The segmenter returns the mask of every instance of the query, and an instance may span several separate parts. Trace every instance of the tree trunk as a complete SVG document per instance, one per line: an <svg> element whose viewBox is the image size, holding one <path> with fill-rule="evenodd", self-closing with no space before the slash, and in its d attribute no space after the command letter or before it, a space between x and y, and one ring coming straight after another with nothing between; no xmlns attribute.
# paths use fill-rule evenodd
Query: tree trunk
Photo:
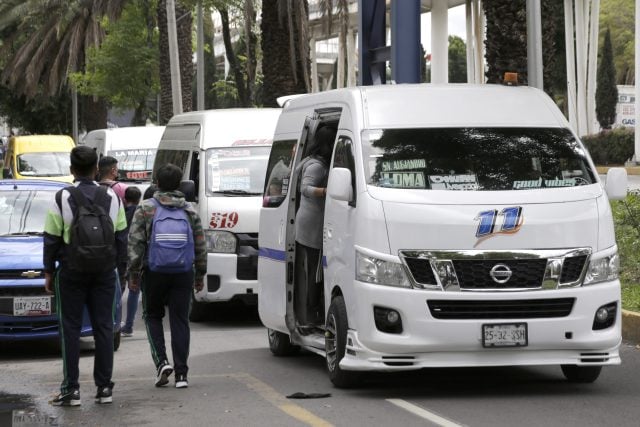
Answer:
<svg viewBox="0 0 640 427"><path fill-rule="evenodd" d="M193 73L191 28L192 24L192 18L189 10L176 1L176 10L178 45L181 81L183 111L187 112L192 110L192 85ZM159 62L160 70L160 116L158 121L160 125L166 124L173 115L173 108L171 88L171 77L169 55L169 48L167 28L166 0L159 0L157 10L158 17L159 39L160 58Z"/></svg>
<svg viewBox="0 0 640 427"><path fill-rule="evenodd" d="M256 13L254 0L246 0L245 3L244 15L245 27L245 38L247 59L246 63L247 85L247 97L249 106L253 106L256 102L255 95L255 82L257 66L257 56L256 52L257 40L257 36L254 30L254 26L256 21Z"/></svg>
<svg viewBox="0 0 640 427"><path fill-rule="evenodd" d="M308 52L309 46L306 34L300 34L299 19L308 19L308 4L306 0L301 1L296 14L291 17L294 24L291 28L286 19L280 22L278 9L276 0L263 0L262 7L262 19L261 23L263 60L263 102L266 107L277 107L277 97L307 92L309 87L307 79L310 73L309 55L300 55L290 49L290 31L293 31L293 44ZM306 46L300 43L301 39L305 40Z"/></svg>
<svg viewBox="0 0 640 427"><path fill-rule="evenodd" d="M82 103L84 107L82 110L83 114L82 121L87 132L98 129L103 129L107 127L107 116L108 114L106 102L100 98L95 99L91 96L82 96Z"/></svg>
<svg viewBox="0 0 640 427"><path fill-rule="evenodd" d="M228 11L226 7L217 8L221 17L223 40L225 48L225 53L230 66L230 69L234 79L238 96L239 105L243 107L248 107L249 103L246 91L243 73L234 51L230 33Z"/></svg>

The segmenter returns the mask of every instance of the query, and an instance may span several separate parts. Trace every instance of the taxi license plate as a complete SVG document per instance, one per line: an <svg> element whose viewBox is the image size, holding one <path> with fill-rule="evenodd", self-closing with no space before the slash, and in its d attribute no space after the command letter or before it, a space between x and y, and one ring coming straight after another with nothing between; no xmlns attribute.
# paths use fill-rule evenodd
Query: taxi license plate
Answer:
<svg viewBox="0 0 640 427"><path fill-rule="evenodd" d="M39 297L13 297L13 312L14 316L32 316L47 315L51 314L51 296L43 296Z"/></svg>
<svg viewBox="0 0 640 427"><path fill-rule="evenodd" d="M511 324L482 324L482 343L483 347L523 347L528 345L528 340L527 323L515 323Z"/></svg>

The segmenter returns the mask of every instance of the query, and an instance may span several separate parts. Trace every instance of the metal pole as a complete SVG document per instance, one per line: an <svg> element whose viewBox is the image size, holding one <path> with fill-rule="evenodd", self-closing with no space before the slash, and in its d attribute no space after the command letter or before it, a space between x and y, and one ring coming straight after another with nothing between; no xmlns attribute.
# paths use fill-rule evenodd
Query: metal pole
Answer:
<svg viewBox="0 0 640 427"><path fill-rule="evenodd" d="M431 83L448 83L448 7L447 2L443 1L432 1L431 20Z"/></svg>
<svg viewBox="0 0 640 427"><path fill-rule="evenodd" d="M178 47L175 10L175 0L166 0L168 37L170 62L172 93L173 113L174 115L182 113L182 100L181 89L180 70L178 52Z"/></svg>
<svg viewBox="0 0 640 427"><path fill-rule="evenodd" d="M391 46L392 68L392 79L397 83L420 83L420 0L392 0L391 7Z"/></svg>
<svg viewBox="0 0 640 427"><path fill-rule="evenodd" d="M639 103L640 95L640 0L636 0L635 5L635 127L634 160L638 165L640 154L640 107Z"/></svg>
<svg viewBox="0 0 640 427"><path fill-rule="evenodd" d="M541 25L541 9L540 0L527 0L526 4L527 22L527 60L528 81L528 85L543 90L543 77Z"/></svg>
<svg viewBox="0 0 640 427"><path fill-rule="evenodd" d="M72 98L72 138L77 145L79 141L78 118L78 97L76 87L72 86L71 92Z"/></svg>
<svg viewBox="0 0 640 427"><path fill-rule="evenodd" d="M203 17L203 8L202 1L199 1L197 7L197 69L196 82L197 110L205 110L204 81L204 40Z"/></svg>

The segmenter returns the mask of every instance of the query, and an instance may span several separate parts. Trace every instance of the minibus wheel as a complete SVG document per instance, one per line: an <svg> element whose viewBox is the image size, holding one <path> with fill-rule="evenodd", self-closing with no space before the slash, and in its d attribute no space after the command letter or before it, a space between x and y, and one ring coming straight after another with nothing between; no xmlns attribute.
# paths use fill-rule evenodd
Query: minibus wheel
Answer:
<svg viewBox="0 0 640 427"><path fill-rule="evenodd" d="M346 305L342 296L336 296L332 301L327 314L325 338L325 350L326 364L330 380L337 388L347 388L355 386L359 380L359 373L343 370L338 366L345 354L348 324Z"/></svg>
<svg viewBox="0 0 640 427"><path fill-rule="evenodd" d="M276 356L289 356L294 354L298 352L299 348L300 347L292 344L289 336L281 332L271 329L267 329L268 338L270 351Z"/></svg>
<svg viewBox="0 0 640 427"><path fill-rule="evenodd" d="M602 366L589 366L567 365L561 365L562 372L568 381L574 383L593 383L599 376L602 370Z"/></svg>

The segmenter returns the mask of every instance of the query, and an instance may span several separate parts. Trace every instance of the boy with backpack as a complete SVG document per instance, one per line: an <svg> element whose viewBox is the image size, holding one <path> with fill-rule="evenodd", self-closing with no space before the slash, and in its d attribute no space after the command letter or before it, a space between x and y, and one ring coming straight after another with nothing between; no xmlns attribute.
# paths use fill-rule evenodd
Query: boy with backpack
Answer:
<svg viewBox="0 0 640 427"><path fill-rule="evenodd" d="M184 388L188 386L187 376L188 370L187 360L189 352L190 332L188 315L193 289L200 291L203 287L203 279L206 272L207 252L201 220L192 206L185 202L184 194L178 191L183 171L171 163L159 168L155 174L158 190L151 199L145 200L136 209L130 229L128 246L129 262L129 289L137 291L142 283L143 301L143 313L152 355L156 368L155 386L160 387L166 385L171 374L175 368L175 388ZM169 311L171 334L171 345L174 363L173 368L167 359L164 337L163 322L166 303Z"/></svg>
<svg viewBox="0 0 640 427"><path fill-rule="evenodd" d="M63 354L63 380L60 392L50 403L57 406L77 406L81 404L79 386L79 342L84 306L87 306L93 330L95 345L94 368L94 380L97 387L96 403L112 403L113 341L113 310L116 293L116 267L122 271L126 265L126 223L124 210L117 195L111 189L98 185L93 179L97 170L97 156L94 150L83 145L72 149L70 154L71 172L75 178L75 184L57 192L52 206L47 214L44 232L44 254L45 290L49 293L55 292Z"/></svg>

